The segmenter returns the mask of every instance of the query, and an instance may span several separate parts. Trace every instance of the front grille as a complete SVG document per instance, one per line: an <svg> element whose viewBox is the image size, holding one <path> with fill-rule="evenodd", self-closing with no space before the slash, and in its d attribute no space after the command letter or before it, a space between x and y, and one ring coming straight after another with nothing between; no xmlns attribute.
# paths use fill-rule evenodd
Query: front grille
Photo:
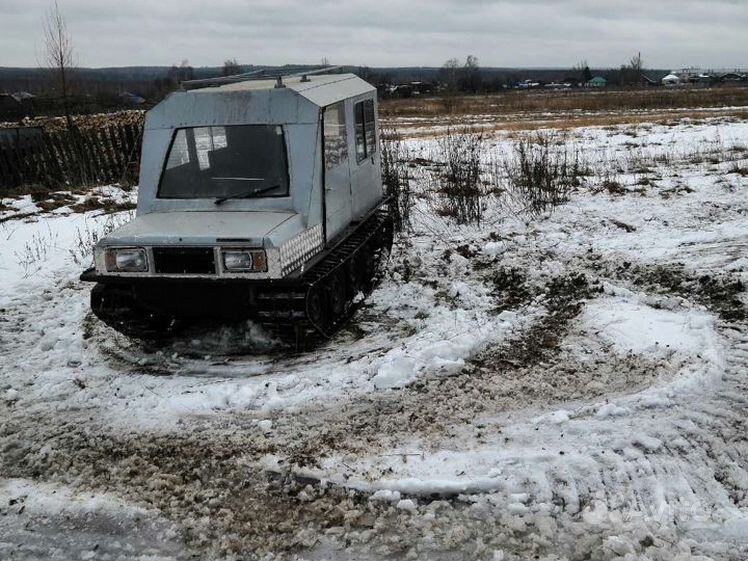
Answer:
<svg viewBox="0 0 748 561"><path fill-rule="evenodd" d="M155 273L166 274L216 274L215 256L213 248L173 247L153 247L154 267Z"/></svg>

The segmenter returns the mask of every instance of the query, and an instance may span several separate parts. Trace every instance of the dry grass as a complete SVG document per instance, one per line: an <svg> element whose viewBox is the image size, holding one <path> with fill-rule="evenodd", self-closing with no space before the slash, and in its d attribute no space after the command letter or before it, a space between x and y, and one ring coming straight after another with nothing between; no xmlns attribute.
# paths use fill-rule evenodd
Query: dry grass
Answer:
<svg viewBox="0 0 748 561"><path fill-rule="evenodd" d="M601 91L579 90L557 92L535 91L511 91L489 95L463 96L455 98L450 112L455 115L503 115L527 112L531 113L548 112L588 111L649 110L724 107L738 107L748 105L748 87L719 87L713 88L671 89L657 88L638 90L605 90ZM447 111L441 97L382 101L380 108L383 117L414 117L443 116Z"/></svg>
<svg viewBox="0 0 748 561"><path fill-rule="evenodd" d="M439 192L441 196L441 204L436 211L442 216L450 216L455 218L458 224L480 223L483 213L483 199L486 193L481 180L481 161L486 149L484 135L463 131L458 132L450 130L440 141L440 149L443 155L445 165L440 180Z"/></svg>
<svg viewBox="0 0 748 561"><path fill-rule="evenodd" d="M740 175L743 177L748 177L748 165L745 165L738 162L734 162L733 166L728 173L735 173Z"/></svg>
<svg viewBox="0 0 748 561"><path fill-rule="evenodd" d="M551 210L567 201L570 193L573 189L582 185L586 177L591 174L587 162L583 161L579 148L569 143L564 138L538 133L531 137L515 142L511 156L505 158L503 165L510 192L515 193L515 198L524 202L523 212L536 216Z"/></svg>
<svg viewBox="0 0 748 561"><path fill-rule="evenodd" d="M552 128L560 130L591 126L611 126L649 122L659 124L675 124L677 120L687 118L698 120L714 117L748 118L748 87L725 87L710 89L657 89L629 91L520 92L516 91L484 96L466 96L455 98L454 108L448 112L440 98L423 98L382 101L381 108L382 121L388 125L395 125L408 137L429 137L441 135L446 127L467 127L485 132L538 130Z"/></svg>
<svg viewBox="0 0 748 561"><path fill-rule="evenodd" d="M144 120L145 112L141 110L124 110L110 113L100 113L89 115L72 115L73 123L78 130L84 130L99 129L103 127L121 125L141 125ZM23 120L23 126L37 127L41 127L47 132L52 132L66 130L67 126L66 121L64 117L47 116L39 116L40 117L27 118ZM18 122L12 121L7 122L0 122L0 128L12 128L18 126Z"/></svg>
<svg viewBox="0 0 748 561"><path fill-rule="evenodd" d="M412 205L408 165L411 158L408 149L401 136L396 130L383 130L380 136L381 146L382 181L385 188L385 193L390 199L388 204L396 232L406 233L410 231L410 210Z"/></svg>
<svg viewBox="0 0 748 561"><path fill-rule="evenodd" d="M748 108L744 109L706 110L694 110L686 109L642 114L632 113L623 113L579 116L565 115L542 119L523 117L517 117L510 120L496 119L472 119L468 117L458 120L445 117L423 120L417 123L397 122L401 134L408 138L430 138L442 136L447 126L457 126L467 129L488 133L496 131L535 131L547 129L564 130L594 126L601 127L649 123L670 126L678 125L680 120L688 118L695 124L710 118L721 117L748 119Z"/></svg>
<svg viewBox="0 0 748 561"><path fill-rule="evenodd" d="M130 202L118 202L108 198L102 197L88 196L82 202L70 206L71 210L76 213L83 213L95 210L103 210L105 214L109 214L134 209L136 205Z"/></svg>

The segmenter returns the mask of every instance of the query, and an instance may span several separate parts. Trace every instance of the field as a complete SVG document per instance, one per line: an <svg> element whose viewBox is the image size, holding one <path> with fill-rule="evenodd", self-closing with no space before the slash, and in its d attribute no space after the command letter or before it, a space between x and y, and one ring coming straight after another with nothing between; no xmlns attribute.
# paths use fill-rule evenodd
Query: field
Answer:
<svg viewBox="0 0 748 561"><path fill-rule="evenodd" d="M620 90L532 92L510 91L500 95L430 98L422 99L416 98L385 101L382 106L382 114L385 122L395 121L401 130L407 130L410 135L430 136L443 130L445 121L467 125L477 129L504 131L511 130L524 131L541 128L569 129L585 126L600 126L639 123L673 123L683 118L704 118L718 116L732 116L744 118L748 115L748 87L723 87L721 88Z"/></svg>
<svg viewBox="0 0 748 561"><path fill-rule="evenodd" d="M383 127L409 191L409 225L397 240L385 278L344 330L312 352L290 353L252 324L196 330L160 348L133 342L97 322L88 309L89 287L76 278L90 259L90 243L128 218L137 192L106 185L83 192L28 195L0 199L0 353L0 559L97 559L520 560L742 560L748 558L748 133L748 105L736 91L729 102L658 100L645 105L583 97L530 108L533 98L458 98L450 113L433 100L392 101L383 107ZM463 220L443 184L451 153L472 145L482 180L471 220ZM540 193L517 186L522 146L552 163L566 162L563 181Z"/></svg>

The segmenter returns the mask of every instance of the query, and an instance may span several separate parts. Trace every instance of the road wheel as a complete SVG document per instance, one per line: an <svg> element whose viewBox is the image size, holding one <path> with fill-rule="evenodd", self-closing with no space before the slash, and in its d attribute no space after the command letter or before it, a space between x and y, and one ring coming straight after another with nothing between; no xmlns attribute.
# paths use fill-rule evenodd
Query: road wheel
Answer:
<svg viewBox="0 0 748 561"><path fill-rule="evenodd" d="M347 300L347 295L345 277L342 271L337 271L330 277L328 288L328 295L329 307L331 314L331 321L337 321L344 314Z"/></svg>
<svg viewBox="0 0 748 561"><path fill-rule="evenodd" d="M325 291L318 285L311 287L307 297L307 316L310 322L319 327L325 327L326 325L328 313L328 306Z"/></svg>
<svg viewBox="0 0 748 561"><path fill-rule="evenodd" d="M370 242L359 248L353 259L351 271L352 283L352 289L354 293L362 292L367 293L370 285L374 266L373 259L372 246Z"/></svg>

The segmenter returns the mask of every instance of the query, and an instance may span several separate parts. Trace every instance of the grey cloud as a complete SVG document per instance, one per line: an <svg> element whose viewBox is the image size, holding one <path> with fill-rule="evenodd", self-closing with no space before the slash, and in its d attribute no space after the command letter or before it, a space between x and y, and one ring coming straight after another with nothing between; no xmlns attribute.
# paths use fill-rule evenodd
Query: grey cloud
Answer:
<svg viewBox="0 0 748 561"><path fill-rule="evenodd" d="M216 0L212 1L178 0L58 0L68 19L81 66L97 66L174 63L186 58L194 65L215 65L232 56L244 63L318 62L323 57L340 64L397 65L439 65L449 57L476 54L484 66L568 66L583 58L596 66L618 66L639 50L649 65L664 68L691 65L714 67L748 66L748 0L433 0L363 0L310 2L302 0ZM41 18L49 3L45 0L1 0L0 9L0 65L35 65L35 51L40 43Z"/></svg>

